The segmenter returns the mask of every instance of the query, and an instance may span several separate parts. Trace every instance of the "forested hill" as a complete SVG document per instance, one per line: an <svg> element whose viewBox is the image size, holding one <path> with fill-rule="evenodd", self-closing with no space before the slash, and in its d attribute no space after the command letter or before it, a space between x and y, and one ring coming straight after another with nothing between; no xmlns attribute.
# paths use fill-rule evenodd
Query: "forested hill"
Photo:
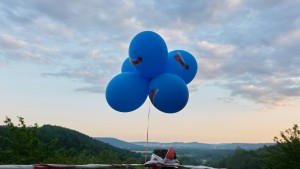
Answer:
<svg viewBox="0 0 300 169"><path fill-rule="evenodd" d="M39 127L37 125L31 126L26 126L24 120L20 118L20 124L15 125L8 119L4 122L8 125L0 126L0 164L30 164L45 163L78 164L103 163L141 163L143 159L140 154L117 148L88 136L77 131L58 126L46 125Z"/></svg>
<svg viewBox="0 0 300 169"><path fill-rule="evenodd" d="M40 128L40 139L44 142L49 142L55 138L56 143L55 148L58 149L73 149L73 151L78 153L82 152L99 156L101 156L101 159L107 159L106 162L109 163L116 160L121 161L125 161L130 158L138 159L140 156L139 154L126 150L115 147L108 144L100 141L81 133L77 131L58 126L49 125L45 125Z"/></svg>

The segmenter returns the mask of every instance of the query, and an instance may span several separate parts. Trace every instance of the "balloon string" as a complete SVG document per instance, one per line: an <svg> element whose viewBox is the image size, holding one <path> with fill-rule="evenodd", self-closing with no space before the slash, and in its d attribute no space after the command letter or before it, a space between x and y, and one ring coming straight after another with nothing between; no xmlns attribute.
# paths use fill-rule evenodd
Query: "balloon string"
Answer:
<svg viewBox="0 0 300 169"><path fill-rule="evenodd" d="M149 132L149 126L150 112L150 105L151 107L150 102L149 100L148 104L149 103L148 113L148 117L147 121L148 119L147 124L147 132L146 143L145 158L145 164L147 162L148 154L148 146Z"/></svg>

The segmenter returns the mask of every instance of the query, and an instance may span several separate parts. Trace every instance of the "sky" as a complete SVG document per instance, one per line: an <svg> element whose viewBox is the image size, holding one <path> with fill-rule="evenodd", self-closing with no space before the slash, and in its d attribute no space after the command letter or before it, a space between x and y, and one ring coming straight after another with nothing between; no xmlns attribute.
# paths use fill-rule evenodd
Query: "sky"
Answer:
<svg viewBox="0 0 300 169"><path fill-rule="evenodd" d="M39 126L46 124L62 126L73 129L93 137L113 137L127 141L146 141L149 108L149 141L170 142L229 143L233 142L254 143L273 142L273 138L285 130L300 122L300 1L290 0L271 0L267 1L255 0L202 0L165 0L161 1L141 0L91 0L87 1L36 0L16 1L0 1L0 126L7 116L17 123L17 117L23 117L28 126L38 122ZM150 104L149 99L139 108L133 112L123 113L113 110L106 101L105 96L106 86L112 78L121 72L121 65L128 56L128 48L133 36L145 30L155 31L165 40L169 51L180 49L188 51L196 58L198 65L197 75L188 86L190 94L188 104L179 113L169 114L161 112Z"/></svg>

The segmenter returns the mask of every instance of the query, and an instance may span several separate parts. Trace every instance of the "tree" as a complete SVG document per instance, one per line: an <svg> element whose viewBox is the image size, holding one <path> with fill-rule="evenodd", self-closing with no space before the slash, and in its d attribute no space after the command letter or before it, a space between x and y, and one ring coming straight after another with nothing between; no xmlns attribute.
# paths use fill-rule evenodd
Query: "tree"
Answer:
<svg viewBox="0 0 300 169"><path fill-rule="evenodd" d="M4 163L8 164L12 163L17 164L24 164L39 163L43 161L47 157L45 152L52 149L53 142L45 144L40 141L38 137L39 133L39 127L35 122L34 126L26 126L25 122L23 117L18 117L20 124L14 125L10 118L6 117L4 122L6 125L7 132L0 137L1 146L0 163Z"/></svg>
<svg viewBox="0 0 300 169"><path fill-rule="evenodd" d="M48 163L75 164L98 163L123 163L136 161L137 164L141 157L139 154L117 148L99 141L93 138L73 130L57 126L45 125L39 128L37 124L31 126L27 126L22 117L18 117L19 124L15 125L7 116L4 122L6 125L0 127L0 164L29 164Z"/></svg>
<svg viewBox="0 0 300 169"><path fill-rule="evenodd" d="M249 151L242 149L238 147L232 155L225 159L224 163L226 168L235 169L262 169L262 162L260 159L258 153L257 155L257 151L252 151L254 150Z"/></svg>
<svg viewBox="0 0 300 169"><path fill-rule="evenodd" d="M265 161L265 168L268 169L279 169L288 168L299 169L300 167L300 132L299 128L297 124L296 123L293 127L284 131L280 132L280 137L282 138L274 137L274 140L276 144L276 145L272 147L266 149L267 151L267 155Z"/></svg>

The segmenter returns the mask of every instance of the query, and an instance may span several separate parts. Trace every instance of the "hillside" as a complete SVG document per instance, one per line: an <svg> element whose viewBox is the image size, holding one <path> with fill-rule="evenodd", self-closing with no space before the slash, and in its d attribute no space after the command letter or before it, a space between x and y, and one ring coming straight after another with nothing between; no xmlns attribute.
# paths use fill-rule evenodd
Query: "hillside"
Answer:
<svg viewBox="0 0 300 169"><path fill-rule="evenodd" d="M40 128L40 137L43 142L49 142L54 139L58 140L57 141L56 147L57 149L61 148L66 149L75 149L76 152L84 152L95 155L101 155L101 160L107 160L102 162L110 163L112 159L112 158L117 159L124 162L126 159L131 158L137 158L141 157L137 154L130 151L115 147L108 144L100 141L81 133L77 131L58 126L46 125L45 125Z"/></svg>
<svg viewBox="0 0 300 169"><path fill-rule="evenodd" d="M121 149L102 142L77 131L58 126L46 125L39 127L37 125L28 127L24 124L15 125L9 122L10 125L0 126L0 164L23 164L46 163L78 164L99 163L138 163L142 162L142 158L140 154L135 153L128 150Z"/></svg>

